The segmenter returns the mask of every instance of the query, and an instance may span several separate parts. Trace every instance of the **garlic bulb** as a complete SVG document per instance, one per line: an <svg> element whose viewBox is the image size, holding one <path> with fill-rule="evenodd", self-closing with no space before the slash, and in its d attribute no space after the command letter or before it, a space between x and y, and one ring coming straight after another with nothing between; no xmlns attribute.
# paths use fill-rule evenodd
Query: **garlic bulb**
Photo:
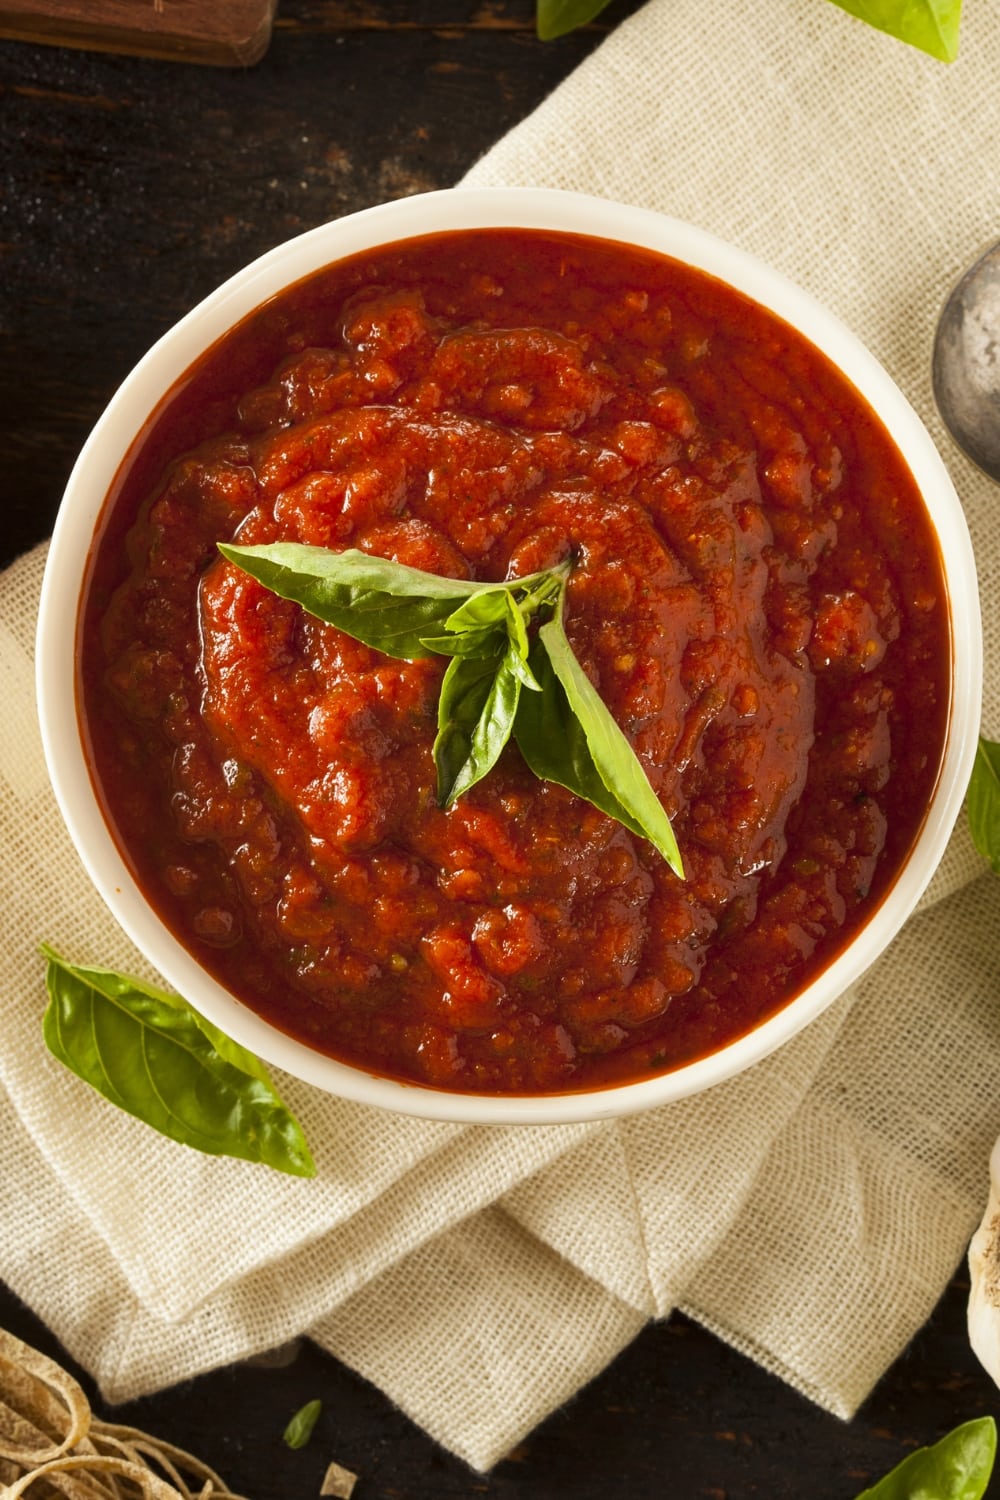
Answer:
<svg viewBox="0 0 1000 1500"><path fill-rule="evenodd" d="M992 1378L1000 1385L1000 1137L992 1149L990 1161L990 1192L983 1219L970 1244L968 1258L971 1281L971 1290L968 1309L968 1331L973 1350Z"/></svg>

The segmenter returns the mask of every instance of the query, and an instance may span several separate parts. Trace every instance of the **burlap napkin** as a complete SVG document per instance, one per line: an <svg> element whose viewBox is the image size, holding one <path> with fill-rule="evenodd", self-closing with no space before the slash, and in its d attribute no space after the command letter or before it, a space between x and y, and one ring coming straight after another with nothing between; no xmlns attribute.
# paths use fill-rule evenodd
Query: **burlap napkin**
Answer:
<svg viewBox="0 0 1000 1500"><path fill-rule="evenodd" d="M30 655L42 555L32 554L0 580L2 946L0 1272L93 1372L114 1402L306 1332L377 1384L442 1443L483 1469L611 1359L648 1319L681 1307L832 1411L848 1417L929 1313L961 1256L985 1200L988 1148L1000 1125L999 888L959 828L922 907L876 971L781 1053L706 1095L618 1125L479 1130L382 1116L281 1079L320 1163L317 1181L292 1181L247 1164L199 1158L119 1114L47 1058L38 1027L44 1000L36 943L44 937L82 960L141 969L83 877L49 795L34 722ZM823 0L745 0L737 8L690 0L652 0L470 174L471 184L530 183L573 187L659 208L712 229L779 266L836 310L883 360L939 438L968 511L980 564L987 635L987 728L1000 735L1000 650L993 599L1000 565L1000 497L953 452L935 420L927 375L933 315L956 273L995 232L1000 189L1000 26L986 0L968 0L961 60L949 69L876 34Z"/></svg>

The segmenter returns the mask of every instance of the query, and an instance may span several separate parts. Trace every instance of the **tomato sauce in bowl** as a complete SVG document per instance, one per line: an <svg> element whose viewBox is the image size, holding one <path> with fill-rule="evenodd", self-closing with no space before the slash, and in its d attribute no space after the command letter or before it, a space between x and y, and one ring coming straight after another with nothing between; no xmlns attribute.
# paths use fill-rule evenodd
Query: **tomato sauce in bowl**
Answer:
<svg viewBox="0 0 1000 1500"><path fill-rule="evenodd" d="M79 709L95 788L117 844L146 897L181 943L234 995L280 1030L354 1067L453 1093L542 1096L634 1083L715 1053L775 1015L843 951L882 903L919 834L940 770L948 731L952 662L949 600L936 533L910 469L875 412L822 352L768 309L701 270L649 250L574 234L504 228L425 235L348 257L271 298L205 353L160 406L115 479L89 565L79 629ZM565 626L575 653L630 742L672 821L686 869L680 880L651 845L559 785L534 778L511 743L490 775L446 810L437 805L432 747L444 659L390 659L277 597L218 555L218 542L288 541L362 550L452 578L499 581L572 560Z"/></svg>

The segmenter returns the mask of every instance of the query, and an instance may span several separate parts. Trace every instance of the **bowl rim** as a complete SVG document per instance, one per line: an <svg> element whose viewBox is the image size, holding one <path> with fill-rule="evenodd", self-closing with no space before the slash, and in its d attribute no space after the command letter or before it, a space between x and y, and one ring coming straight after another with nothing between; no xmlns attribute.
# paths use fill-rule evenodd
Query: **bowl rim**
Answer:
<svg viewBox="0 0 1000 1500"><path fill-rule="evenodd" d="M883 366L840 318L778 270L707 230L653 210L559 188L448 188L377 205L318 226L276 246L238 271L165 332L127 375L94 427L68 479L44 571L36 640L36 691L44 754L58 806L85 869L120 927L169 984L217 1026L270 1064L339 1098L423 1118L456 1123L559 1124L621 1117L690 1096L739 1074L783 1045L843 994L882 953L910 915L939 863L962 805L976 750L983 674L981 621L974 555L962 507L943 460L923 423ZM828 356L878 414L913 473L938 538L949 594L952 647L951 695L945 749L936 786L919 834L888 891L851 943L777 1013L715 1053L654 1077L604 1088L540 1095L460 1093L390 1079L328 1057L274 1028L210 976L153 913L110 834L89 773L76 706L77 605L95 526L120 464L158 404L203 352L260 302L325 265L381 244L449 230L494 228L546 229L630 243L674 257L719 278L775 313Z"/></svg>

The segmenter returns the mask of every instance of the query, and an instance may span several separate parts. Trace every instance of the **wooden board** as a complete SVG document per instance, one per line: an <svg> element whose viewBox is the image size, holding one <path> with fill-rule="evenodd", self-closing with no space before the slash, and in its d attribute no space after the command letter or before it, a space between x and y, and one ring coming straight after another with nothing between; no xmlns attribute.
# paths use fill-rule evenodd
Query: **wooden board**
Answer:
<svg viewBox="0 0 1000 1500"><path fill-rule="evenodd" d="M248 66L260 60L268 46L278 0L0 0L0 38L224 66Z"/></svg>

